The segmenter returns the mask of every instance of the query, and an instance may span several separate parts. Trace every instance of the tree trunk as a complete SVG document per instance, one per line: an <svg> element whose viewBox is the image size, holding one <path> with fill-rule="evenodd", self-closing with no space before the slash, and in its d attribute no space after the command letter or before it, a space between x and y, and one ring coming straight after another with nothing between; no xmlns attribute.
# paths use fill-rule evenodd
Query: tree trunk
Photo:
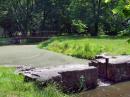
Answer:
<svg viewBox="0 0 130 97"><path fill-rule="evenodd" d="M96 20L96 0L92 0L93 9L92 7L93 11L93 26L94 30L91 32L91 36L97 36L97 33L99 33L95 30L97 29Z"/></svg>
<svg viewBox="0 0 130 97"><path fill-rule="evenodd" d="M100 13L101 9L101 1L103 0L98 0L98 5L96 10L96 2L97 1L93 0L92 4L93 2L93 18L94 22L93 20L94 24L93 27L94 25L94 31L90 34L93 36L98 36L99 30L99 25L100 15L101 11Z"/></svg>
<svg viewBox="0 0 130 97"><path fill-rule="evenodd" d="M99 24L101 11L101 4L102 0L98 0L98 7L96 20L95 27L95 33L96 31L98 36L99 28Z"/></svg>

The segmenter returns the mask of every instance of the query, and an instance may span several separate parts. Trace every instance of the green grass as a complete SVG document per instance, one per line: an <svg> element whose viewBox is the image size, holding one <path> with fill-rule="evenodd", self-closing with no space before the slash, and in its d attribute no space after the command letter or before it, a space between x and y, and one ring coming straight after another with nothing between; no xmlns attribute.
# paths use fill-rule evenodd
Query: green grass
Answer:
<svg viewBox="0 0 130 97"><path fill-rule="evenodd" d="M34 86L34 83L28 83L24 82L24 77L21 75L19 75L15 74L15 68L1 67L0 68L0 97L69 97L69 96L63 93L57 89L55 85L47 85L49 86L43 89L42 90L37 88L35 84Z"/></svg>
<svg viewBox="0 0 130 97"><path fill-rule="evenodd" d="M0 46L4 45L8 45L9 43L9 39L11 38L1 38L0 36Z"/></svg>
<svg viewBox="0 0 130 97"><path fill-rule="evenodd" d="M77 57L81 58L90 59L94 58L97 54L103 53L106 52L104 53L115 54L113 55L118 54L130 54L130 42L128 42L128 38L121 38L107 37L103 38L105 37L92 38L84 37L56 37L58 38L53 38L47 41L43 42L38 45L39 48L42 48L56 52L61 53L68 55Z"/></svg>

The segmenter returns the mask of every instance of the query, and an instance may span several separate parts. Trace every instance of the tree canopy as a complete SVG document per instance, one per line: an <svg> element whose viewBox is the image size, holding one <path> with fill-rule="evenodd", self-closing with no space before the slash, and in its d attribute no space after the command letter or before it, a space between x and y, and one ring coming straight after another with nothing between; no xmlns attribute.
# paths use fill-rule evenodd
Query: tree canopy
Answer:
<svg viewBox="0 0 130 97"><path fill-rule="evenodd" d="M6 34L11 37L12 36L17 32L21 32L25 37L29 33L39 32L44 33L41 31L58 31L60 35L64 33L69 34L83 34L95 36L100 35L98 34L116 35L120 32L126 30L126 28L128 33L129 31L128 21L130 18L130 1L128 0L0 0L0 25L3 29L4 27L5 34Z"/></svg>

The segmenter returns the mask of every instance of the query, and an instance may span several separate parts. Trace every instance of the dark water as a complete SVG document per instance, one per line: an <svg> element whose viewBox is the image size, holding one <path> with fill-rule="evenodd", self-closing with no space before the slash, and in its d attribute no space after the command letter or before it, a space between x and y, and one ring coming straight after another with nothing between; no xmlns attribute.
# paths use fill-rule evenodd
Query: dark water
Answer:
<svg viewBox="0 0 130 97"><path fill-rule="evenodd" d="M130 81L128 82L124 82L109 86L105 87L99 87L93 90L88 91L80 93L78 96L79 97L130 97Z"/></svg>

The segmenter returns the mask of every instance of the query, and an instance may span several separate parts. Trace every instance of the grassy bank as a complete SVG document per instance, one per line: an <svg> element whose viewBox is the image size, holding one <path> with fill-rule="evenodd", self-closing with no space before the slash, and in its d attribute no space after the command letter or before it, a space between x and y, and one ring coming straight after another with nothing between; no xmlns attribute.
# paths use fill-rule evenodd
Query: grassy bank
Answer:
<svg viewBox="0 0 130 97"><path fill-rule="evenodd" d="M47 41L43 42L39 44L39 48L42 48L64 54L73 56L81 58L89 59L94 58L95 55L99 54L104 52L112 54L130 54L130 43L128 43L128 38L116 38L110 37L102 38L100 37L96 38L80 37L56 37L58 38L53 38Z"/></svg>
<svg viewBox="0 0 130 97"><path fill-rule="evenodd" d="M50 85L46 88L42 90L38 89L33 83L28 83L24 82L24 80L23 76L17 75L15 73L14 74L15 68L0 67L0 97L69 97L69 96L62 93L61 91L57 90L57 88L53 85L54 86Z"/></svg>
<svg viewBox="0 0 130 97"><path fill-rule="evenodd" d="M8 43L9 39L10 38L1 38L0 36L0 46L10 44Z"/></svg>

